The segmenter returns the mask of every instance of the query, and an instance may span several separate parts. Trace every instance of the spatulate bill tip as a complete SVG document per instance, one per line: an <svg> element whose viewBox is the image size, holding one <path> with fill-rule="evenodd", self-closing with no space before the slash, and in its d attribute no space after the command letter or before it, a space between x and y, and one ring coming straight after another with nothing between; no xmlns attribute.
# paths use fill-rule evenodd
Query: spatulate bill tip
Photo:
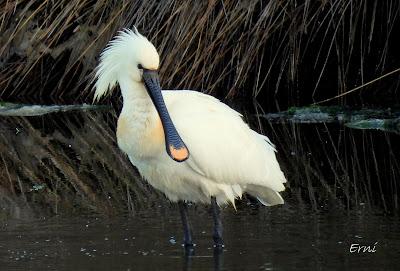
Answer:
<svg viewBox="0 0 400 271"><path fill-rule="evenodd" d="M186 146L184 146L179 148L175 148L175 146L171 145L169 145L169 153L168 153L172 159L178 162L182 162L188 159L189 157L189 152Z"/></svg>

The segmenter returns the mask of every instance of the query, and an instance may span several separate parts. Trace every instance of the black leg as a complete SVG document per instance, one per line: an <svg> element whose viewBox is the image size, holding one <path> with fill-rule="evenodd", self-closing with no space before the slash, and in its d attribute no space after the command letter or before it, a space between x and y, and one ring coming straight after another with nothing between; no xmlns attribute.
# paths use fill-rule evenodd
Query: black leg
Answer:
<svg viewBox="0 0 400 271"><path fill-rule="evenodd" d="M183 201L179 201L178 204L182 222L184 234L184 244L185 248L189 248L188 247L192 248L194 245L192 239L192 235L189 222L188 219L187 210L187 206L185 202Z"/></svg>
<svg viewBox="0 0 400 271"><path fill-rule="evenodd" d="M217 203L215 197L211 197L211 204L212 212L214 223L213 237L214 241L214 246L217 248L223 248L224 246L224 244L222 236L223 231L222 222L220 216L220 208Z"/></svg>

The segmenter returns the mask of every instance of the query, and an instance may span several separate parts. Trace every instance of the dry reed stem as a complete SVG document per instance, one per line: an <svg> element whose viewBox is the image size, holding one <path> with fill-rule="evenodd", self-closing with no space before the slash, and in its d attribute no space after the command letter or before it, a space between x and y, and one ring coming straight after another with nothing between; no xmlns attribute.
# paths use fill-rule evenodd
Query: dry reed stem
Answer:
<svg viewBox="0 0 400 271"><path fill-rule="evenodd" d="M391 62L386 59L395 52L390 43L399 13L400 3L393 0L371 5L365 1L348 1L342 0L320 1L249 1L239 2L231 0L215 1L150 0L146 1L106 1L72 0L42 1L27 0L23 1L6 1L0 4L0 29L2 33L0 40L0 97L30 97L34 99L45 97L75 101L91 101L89 85L98 55L118 29L135 25L154 42L162 57L161 73L163 86L167 89L195 89L223 97L278 95L284 87L293 98L299 89L310 100L319 100L327 96L344 95L350 85L361 84L391 67Z"/></svg>

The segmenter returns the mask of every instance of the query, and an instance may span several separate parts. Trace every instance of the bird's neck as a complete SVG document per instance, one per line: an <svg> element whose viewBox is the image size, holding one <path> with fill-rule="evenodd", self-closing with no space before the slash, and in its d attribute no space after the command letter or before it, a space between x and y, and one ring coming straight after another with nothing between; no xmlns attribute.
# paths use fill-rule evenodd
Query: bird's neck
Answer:
<svg viewBox="0 0 400 271"><path fill-rule="evenodd" d="M143 83L135 82L131 80L121 80L119 82L123 98L123 106L121 114L125 114L130 116L130 118L135 119L139 122L147 122L148 118L153 112L155 110L150 97L147 92Z"/></svg>

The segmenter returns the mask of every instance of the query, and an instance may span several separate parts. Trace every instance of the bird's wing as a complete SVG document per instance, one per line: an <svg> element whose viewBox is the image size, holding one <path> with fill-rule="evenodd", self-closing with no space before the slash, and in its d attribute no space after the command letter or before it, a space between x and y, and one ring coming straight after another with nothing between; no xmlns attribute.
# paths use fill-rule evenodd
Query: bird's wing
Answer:
<svg viewBox="0 0 400 271"><path fill-rule="evenodd" d="M196 172L216 182L232 185L236 184L243 185L251 184L264 186L276 191L284 190L283 184L286 180L275 157L275 149L267 137L261 135L250 129L242 119L242 115L213 97L194 91L163 91L163 95L172 119L179 133L189 150L190 156L186 163Z"/></svg>

